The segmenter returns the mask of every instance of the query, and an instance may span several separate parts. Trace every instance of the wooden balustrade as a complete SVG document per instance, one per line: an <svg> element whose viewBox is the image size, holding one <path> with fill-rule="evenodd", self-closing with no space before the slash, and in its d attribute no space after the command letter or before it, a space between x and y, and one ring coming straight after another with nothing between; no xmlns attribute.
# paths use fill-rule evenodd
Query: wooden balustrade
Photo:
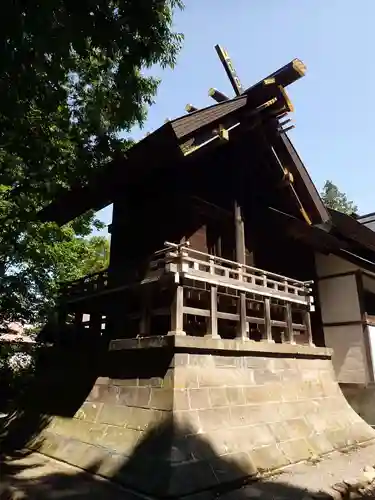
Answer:
<svg viewBox="0 0 375 500"><path fill-rule="evenodd" d="M304 282L194 250L187 245L176 245L166 242L166 248L154 254L142 278L136 285L142 285L139 311L132 312L131 317L139 322L139 335L152 335L151 319L161 315L170 315L170 334L185 335L185 327L188 323L194 325L187 334L196 335L198 326L204 324L204 334L213 338L218 338L224 334L221 327L223 323L233 325L233 338L244 340L254 340L253 329L259 336L259 340L270 342L274 341L277 332L282 342L295 343L295 332L303 332L307 335L308 343L313 346L310 316L310 311L314 309L311 288L312 282ZM130 285L126 283L122 285L117 281L116 286L112 286L107 271L88 276L65 286L63 292L68 302L80 300L85 297L129 289ZM148 285L172 276L172 280L166 281L174 290L173 299L169 307L153 306L152 299Z"/></svg>
<svg viewBox="0 0 375 500"><path fill-rule="evenodd" d="M263 296L267 296L305 305L311 309L313 305L313 298L311 294L312 281L303 282L257 268L204 253L182 245L176 245L175 252L166 252L167 270L187 279L202 281L246 292L250 292ZM167 243L171 249L172 243Z"/></svg>
<svg viewBox="0 0 375 500"><path fill-rule="evenodd" d="M103 271L99 272L88 275L80 279L71 282L65 283L61 286L60 293L64 297L70 297L68 298L81 297L87 295L98 293L104 290L108 287L108 269Z"/></svg>
<svg viewBox="0 0 375 500"><path fill-rule="evenodd" d="M183 335L184 315L207 318L207 335L215 338L219 337L218 320L235 321L237 324L237 338L244 340L252 339L249 333L250 325L262 326L262 339L269 342L274 341L272 331L275 327L282 330L282 340L291 343L295 343L294 331L307 332L308 343L313 346L310 316L310 312L313 308L313 299L311 295L311 288L312 282L303 282L263 270L203 253L189 248L188 246L167 244L175 250L166 252L168 263L167 270L175 274L179 282L176 288L176 294L171 313L171 333ZM184 302L184 291L194 287L196 281L204 282L208 287L210 297L209 308L200 308L187 306ZM218 307L220 295L224 294L228 289L232 291L233 296L238 303L237 313L221 311ZM248 311L250 305L254 300L255 296L263 305L263 317L249 316ZM283 320L272 319L272 309L276 306L284 309ZM293 323L293 309L299 306L299 312L303 319L301 323Z"/></svg>
<svg viewBox="0 0 375 500"><path fill-rule="evenodd" d="M306 332L309 346L313 344L310 316L310 309L302 306L298 311L302 318L302 323L294 323L293 318L293 304L289 302L274 304L270 297L264 297L261 302L263 306L263 317L249 315L250 308L253 298L250 293L240 293L235 297L239 302L239 313L226 312L219 309L220 297L217 286L213 284L209 285L209 309L186 306L186 293L190 288L189 283L184 283L184 286L180 285L176 286L175 297L171 310L171 330L168 334L181 335L186 335L183 325L187 316L205 318L207 326L206 336L214 338L220 338L220 333L218 325L220 319L238 323L236 338L243 340L252 340L250 332L250 324L261 328L261 339L268 342L274 342L273 330L277 329L281 331L281 341L293 344L295 343L295 332ZM284 320L272 318L272 312L273 308L282 308L284 312Z"/></svg>

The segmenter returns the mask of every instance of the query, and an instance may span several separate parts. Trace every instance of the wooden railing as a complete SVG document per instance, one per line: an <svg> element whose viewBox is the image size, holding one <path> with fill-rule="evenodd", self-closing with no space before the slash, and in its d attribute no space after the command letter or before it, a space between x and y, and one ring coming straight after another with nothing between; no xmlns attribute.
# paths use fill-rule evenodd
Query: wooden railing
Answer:
<svg viewBox="0 0 375 500"><path fill-rule="evenodd" d="M150 318L165 315L170 316L170 334L185 335L186 323L205 324L205 335L215 338L219 337L219 326L222 321L236 326L236 337L245 340L252 339L252 328L258 329L261 340L274 341L275 331L281 332L281 341L294 343L296 332L303 333L308 344L313 345L310 318L310 311L314 310L311 281L300 281L284 276L198 251L193 249L187 243L179 245L167 242L166 247L154 254L137 284L144 285L157 282L164 277L172 276L168 286L174 288L174 298L171 306L159 308L149 303L141 304L138 311L131 314L132 320L139 321L139 335L152 335ZM93 295L98 295L131 288L131 283L113 283L105 270L65 285L63 292L66 300L75 302Z"/></svg>
<svg viewBox="0 0 375 500"><path fill-rule="evenodd" d="M166 241L167 248L158 255L151 265L157 267L162 263L166 263L166 272L173 272L186 279L193 279L197 281L204 281L212 284L255 294L286 300L313 308L312 287L313 281L300 281L267 271L233 261L218 257L195 250L185 245L175 245Z"/></svg>
<svg viewBox="0 0 375 500"><path fill-rule="evenodd" d="M237 338L244 340L251 339L249 325L262 326L261 339L272 342L274 326L282 330L281 341L295 343L295 331L306 333L306 341L309 345L313 345L310 317L310 311L314 310L312 292L312 281L300 281L277 274L197 251L186 245L176 245L167 242L168 248L164 255L167 271L175 273L176 290L171 312L171 334L184 335L184 315L199 316L207 318L207 336L215 338L220 337L218 330L218 320L235 321L237 325ZM187 290L193 289L196 282L203 282L210 295L210 308L206 309L186 306ZM235 313L218 310L219 296L228 296L235 299L237 309ZM249 315L249 310L254 303L261 305L262 316ZM302 322L297 323L293 321L293 305L298 306ZM283 310L283 320L271 318L274 309ZM155 261L160 262L161 253Z"/></svg>
<svg viewBox="0 0 375 500"><path fill-rule="evenodd" d="M60 291L60 295L71 300L77 299L81 299L90 295L95 294L99 294L104 291L109 287L108 276L108 269L88 275L80 279L70 282L62 284Z"/></svg>

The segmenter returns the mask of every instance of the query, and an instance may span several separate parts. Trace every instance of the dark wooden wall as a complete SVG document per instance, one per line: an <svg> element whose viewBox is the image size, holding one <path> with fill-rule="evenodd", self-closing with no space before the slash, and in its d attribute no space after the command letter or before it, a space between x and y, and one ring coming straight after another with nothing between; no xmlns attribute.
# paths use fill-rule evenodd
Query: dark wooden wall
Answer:
<svg viewBox="0 0 375 500"><path fill-rule="evenodd" d="M165 240L177 243L189 240L192 248L235 261L235 231L233 207L235 198L242 205L245 224L246 262L250 265L300 280L310 280L315 278L313 249L286 236L284 231L265 217L269 205L290 214L290 201L276 179L269 166L269 155L249 142L244 144L220 148L208 158L204 156L193 161L154 171L137 185L129 186L115 202L113 216L110 271L119 277L127 269L142 271L142 264L150 258L154 252L163 248ZM320 313L313 315L313 329L320 330Z"/></svg>

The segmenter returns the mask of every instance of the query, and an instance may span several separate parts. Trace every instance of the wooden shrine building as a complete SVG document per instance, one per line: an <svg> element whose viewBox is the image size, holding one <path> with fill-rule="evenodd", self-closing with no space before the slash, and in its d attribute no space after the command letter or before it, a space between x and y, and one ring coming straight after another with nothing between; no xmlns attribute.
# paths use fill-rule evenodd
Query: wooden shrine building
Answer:
<svg viewBox="0 0 375 500"><path fill-rule="evenodd" d="M176 333L196 336L209 335L216 337L282 341L325 345L320 314L309 315L315 309L312 284L316 277L315 253L342 252L349 244L345 234L353 226L375 245L374 235L354 220L328 210L323 204L311 179L287 134L288 113L294 111L285 89L305 74L305 67L301 61L295 60L231 100L214 89L211 93L220 102L201 110L190 107L189 114L168 122L136 144L125 155L105 167L84 186L78 184L42 211L41 218L63 224L90 209L100 209L113 202L110 264L108 269L62 287L61 313L74 316L75 323L81 323L84 315L90 315L90 329L105 330L109 339ZM362 240L356 242L357 249Z"/></svg>
<svg viewBox="0 0 375 500"><path fill-rule="evenodd" d="M95 385L71 423L59 418L45 433L41 451L90 470L90 457L99 457L102 464L98 472L144 493L177 498L348 446L374 438L375 432L351 409L338 387L331 363L332 348L336 376L341 383L374 384L370 315L375 305L375 233L355 218L326 209L287 133L293 107L285 89L306 74L303 62L295 60L246 90L242 88L225 51L218 50L237 95L231 99L214 89L209 92L216 103L201 110L189 105L187 114L166 123L93 175L85 185L78 184L41 211L40 219L64 224L90 209L98 210L113 203L110 262L108 269L63 286L59 304L59 321L88 329L89 336L104 338L108 344ZM152 433L155 426L163 429L163 433Z"/></svg>
<svg viewBox="0 0 375 500"><path fill-rule="evenodd" d="M278 218L297 227L321 225L329 221L329 216L280 122L293 109L284 88L304 74L302 62L296 60L238 97L191 113L167 123L131 148L124 158L112 163L90 181L87 187L78 186L42 211L43 220L54 220L62 224L91 208L101 208L110 203L114 203L110 263L108 270L64 286L61 306L68 313L74 313L76 322L81 322L83 314L90 314L90 328L100 328L104 323L111 339L169 333L264 339L284 339L292 342L295 334L303 334L304 341L312 344L310 311L313 307L311 286L314 275L313 254L284 234ZM308 237L314 241L314 231Z"/></svg>

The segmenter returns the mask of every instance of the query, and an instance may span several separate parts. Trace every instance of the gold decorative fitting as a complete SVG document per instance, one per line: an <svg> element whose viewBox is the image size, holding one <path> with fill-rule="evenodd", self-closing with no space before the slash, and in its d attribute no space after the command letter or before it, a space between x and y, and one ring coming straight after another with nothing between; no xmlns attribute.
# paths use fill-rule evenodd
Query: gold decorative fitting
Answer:
<svg viewBox="0 0 375 500"><path fill-rule="evenodd" d="M288 184L292 184L294 183L294 179L293 175L288 169L284 169L284 173L283 182L287 183Z"/></svg>
<svg viewBox="0 0 375 500"><path fill-rule="evenodd" d="M292 63L293 64L293 68L296 72L302 76L303 76L306 74L307 68L305 64L300 60L298 59L294 59Z"/></svg>
<svg viewBox="0 0 375 500"><path fill-rule="evenodd" d="M303 207L301 207L300 210L304 218L309 225L312 225L312 222L310 218L307 213Z"/></svg>
<svg viewBox="0 0 375 500"><path fill-rule="evenodd" d="M272 78L268 78L264 80L264 84L267 85L275 84L276 82L275 78L273 76Z"/></svg>
<svg viewBox="0 0 375 500"><path fill-rule="evenodd" d="M271 106L277 102L277 98L275 97L257 107L257 110L261 110L267 108Z"/></svg>
<svg viewBox="0 0 375 500"><path fill-rule="evenodd" d="M198 110L196 107L191 104L187 104L185 107L185 111L189 113L191 113Z"/></svg>
<svg viewBox="0 0 375 500"><path fill-rule="evenodd" d="M219 129L218 134L220 138L220 140L227 141L229 141L229 131L223 127L220 126Z"/></svg>
<svg viewBox="0 0 375 500"><path fill-rule="evenodd" d="M283 98L285 105L285 111L292 112L294 112L294 107L287 93L284 88L285 87L279 86L279 90Z"/></svg>

